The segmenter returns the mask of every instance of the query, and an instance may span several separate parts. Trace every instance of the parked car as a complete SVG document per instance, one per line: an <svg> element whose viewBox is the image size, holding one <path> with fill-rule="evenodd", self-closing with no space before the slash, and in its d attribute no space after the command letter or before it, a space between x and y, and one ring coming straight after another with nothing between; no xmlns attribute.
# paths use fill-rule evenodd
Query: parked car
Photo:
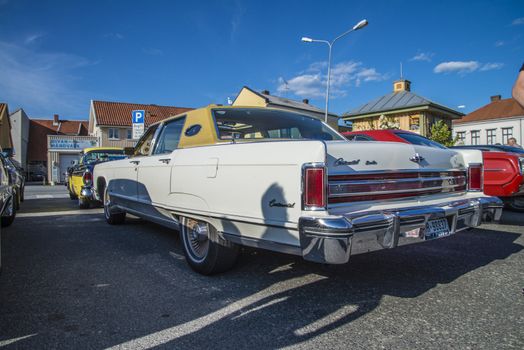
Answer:
<svg viewBox="0 0 524 350"><path fill-rule="evenodd" d="M524 164L524 150L515 147L500 145L473 145L471 146L453 146L451 148L461 152L466 152L474 150L482 152L484 191L487 195L500 197L508 207L515 211L524 212L524 178L523 174ZM347 132L343 133L345 137L351 140L370 141L385 141L407 143L439 148L446 148L442 145L417 134L408 131L400 130L369 130L363 131ZM463 155L466 157L471 155Z"/></svg>
<svg viewBox="0 0 524 350"><path fill-rule="evenodd" d="M210 274L230 269L235 262L241 245L261 248L299 255L310 261L333 264L347 263L351 255L444 237L481 224L482 220L499 220L503 203L497 198L483 195L481 180L481 167L473 166L468 169L461 154L452 150L397 143L352 143L318 119L288 111L268 108L211 106L176 116L150 126L133 150L125 150L132 158L95 165L94 171L95 192L103 202L106 221L110 224L122 224L129 213L179 230L186 260L196 272Z"/></svg>
<svg viewBox="0 0 524 350"><path fill-rule="evenodd" d="M508 207L515 211L524 212L524 151L519 148L508 146L494 145L486 146L483 145L479 146L455 146L451 149L478 149L482 151L484 162L484 173L485 193L494 196L500 197Z"/></svg>
<svg viewBox="0 0 524 350"><path fill-rule="evenodd" d="M10 226L13 222L15 218L16 214L16 202L17 198L16 193L16 186L13 182L13 179L7 162L5 157L0 153L0 226L5 227Z"/></svg>
<svg viewBox="0 0 524 350"><path fill-rule="evenodd" d="M2 265L1 246L2 228L4 225L4 220L6 220L4 214L5 213L12 217L14 220L14 209L11 203L12 201L12 194L11 187L9 183L8 172L1 159L0 160L0 218L1 222L0 227L0 272Z"/></svg>
<svg viewBox="0 0 524 350"><path fill-rule="evenodd" d="M104 162L123 159L126 158L123 148L111 147L96 147L84 149L78 163L72 167L68 169L68 174L66 183L69 191L69 195L72 200L78 200L79 207L83 209L89 208L91 205L98 204L98 201L93 192L93 169L95 165Z"/></svg>
<svg viewBox="0 0 524 350"><path fill-rule="evenodd" d="M6 157L4 153L0 153L0 156L8 172L9 178L10 183L13 188L14 200L15 209L19 211L21 202L24 200L25 184L25 177L23 174L23 170L15 164L13 158Z"/></svg>

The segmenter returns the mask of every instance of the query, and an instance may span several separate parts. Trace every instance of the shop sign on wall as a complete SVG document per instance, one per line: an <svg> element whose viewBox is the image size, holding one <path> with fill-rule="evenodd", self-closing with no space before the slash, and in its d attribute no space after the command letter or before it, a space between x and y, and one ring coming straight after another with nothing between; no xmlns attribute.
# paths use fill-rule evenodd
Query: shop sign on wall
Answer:
<svg viewBox="0 0 524 350"><path fill-rule="evenodd" d="M97 140L93 140L79 139L81 140L73 139L66 139L54 138L50 140L50 149L61 150L81 150L85 148L93 147L97 147Z"/></svg>

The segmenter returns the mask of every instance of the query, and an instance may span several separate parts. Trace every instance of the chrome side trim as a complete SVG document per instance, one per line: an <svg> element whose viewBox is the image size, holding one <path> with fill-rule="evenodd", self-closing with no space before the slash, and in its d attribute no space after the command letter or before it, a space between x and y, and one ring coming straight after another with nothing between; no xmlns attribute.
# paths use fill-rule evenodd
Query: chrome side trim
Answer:
<svg viewBox="0 0 524 350"><path fill-rule="evenodd" d="M224 232L219 233L227 240L242 245L246 246L274 251L282 253L296 255L301 256L302 252L299 246L295 246L277 242L254 238L248 237L244 237L237 235Z"/></svg>

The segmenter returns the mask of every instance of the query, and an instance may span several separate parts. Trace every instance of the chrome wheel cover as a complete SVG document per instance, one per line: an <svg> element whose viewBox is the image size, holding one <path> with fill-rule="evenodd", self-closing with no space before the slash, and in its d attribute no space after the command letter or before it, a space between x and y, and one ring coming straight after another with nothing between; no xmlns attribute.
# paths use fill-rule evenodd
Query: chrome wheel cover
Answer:
<svg viewBox="0 0 524 350"><path fill-rule="evenodd" d="M515 207L520 209L524 209L524 196L520 196L522 197L516 197L512 199L512 205Z"/></svg>
<svg viewBox="0 0 524 350"><path fill-rule="evenodd" d="M184 243L187 249L188 254L192 260L198 263L202 262L207 256L209 249L210 242L209 241L209 225L203 221L199 221L191 219L185 219L183 223L182 233L184 239Z"/></svg>

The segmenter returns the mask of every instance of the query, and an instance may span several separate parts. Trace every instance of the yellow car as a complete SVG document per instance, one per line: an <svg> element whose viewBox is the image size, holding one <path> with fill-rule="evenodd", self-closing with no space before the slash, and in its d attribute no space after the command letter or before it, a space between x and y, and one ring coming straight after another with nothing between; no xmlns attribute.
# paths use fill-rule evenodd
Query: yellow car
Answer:
<svg viewBox="0 0 524 350"><path fill-rule="evenodd" d="M72 200L78 200L79 207L82 209L87 209L92 205L98 203L94 191L92 173L95 165L104 162L126 158L123 148L111 147L96 147L92 148L87 148L83 150L79 163L68 170L68 177L67 186L69 191L69 195Z"/></svg>

